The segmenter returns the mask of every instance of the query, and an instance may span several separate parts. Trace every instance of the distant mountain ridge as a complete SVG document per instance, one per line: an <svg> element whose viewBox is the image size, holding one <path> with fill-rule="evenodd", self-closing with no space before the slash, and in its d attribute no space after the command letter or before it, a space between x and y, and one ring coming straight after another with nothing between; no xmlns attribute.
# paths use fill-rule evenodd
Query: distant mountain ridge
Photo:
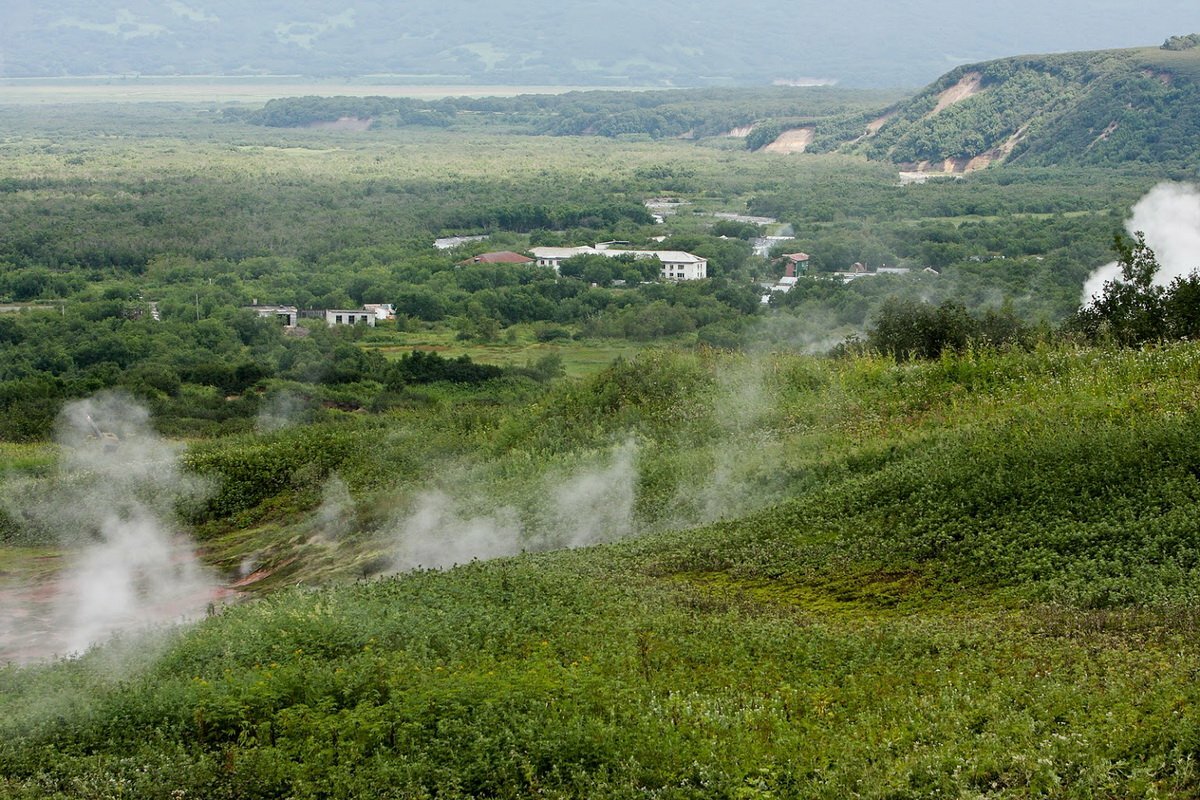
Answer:
<svg viewBox="0 0 1200 800"><path fill-rule="evenodd" d="M858 119L826 132L825 149L835 147L933 172L966 172L1000 162L1031 166L1066 164L1114 164L1126 162L1200 163L1200 35L1173 37L1161 47L1013 57L955 68L910 99L869 120Z"/></svg>
<svg viewBox="0 0 1200 800"><path fill-rule="evenodd" d="M923 0L918 4L881 4L873 0L846 0L838 4L765 0L744 9L711 0L610 0L604 3L547 4L538 0L404 0L256 0L252 3L223 0L7 0L0 7L0 78L99 75L240 75L295 74L318 77L347 77L384 73L414 81L525 85L688 86L790 84L833 80L844 86L909 87L922 85L952 66L1012 53L1118 46L1158 40L1195 22L1194 9L1179 0L1149 0L1133 15L1126 0L1021 0L971 9L969 25L949 23L965 16L958 0Z"/></svg>

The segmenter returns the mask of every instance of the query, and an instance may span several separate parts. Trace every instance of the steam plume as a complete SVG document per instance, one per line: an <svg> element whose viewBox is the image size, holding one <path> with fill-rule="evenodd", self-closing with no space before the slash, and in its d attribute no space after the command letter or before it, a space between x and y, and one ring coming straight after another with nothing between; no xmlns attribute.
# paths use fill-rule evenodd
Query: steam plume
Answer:
<svg viewBox="0 0 1200 800"><path fill-rule="evenodd" d="M1155 251L1160 267L1154 281L1156 285L1167 286L1175 277L1184 277L1200 266L1200 188L1192 184L1174 183L1162 183L1155 187L1134 206L1125 228L1131 233L1144 231L1147 244ZM1121 277L1120 267L1115 261L1094 271L1089 277L1083 289L1082 303L1088 306L1103 289L1104 283Z"/></svg>
<svg viewBox="0 0 1200 800"><path fill-rule="evenodd" d="M539 512L496 505L461 488L455 493L441 489L423 492L398 526L399 550L393 567L400 571L418 568L441 568L476 560L515 555L523 551L581 547L622 538L634 532L633 513L636 482L636 446L631 442L618 447L597 462L561 479L546 479L538 495L549 505ZM452 481L457 488L470 484L469 480Z"/></svg>
<svg viewBox="0 0 1200 800"><path fill-rule="evenodd" d="M27 493L25 515L71 550L66 570L49 585L25 592L25 600L44 595L37 609L25 608L9 617L13 640L40 642L36 652L0 653L0 658L27 660L35 656L77 654L114 635L199 616L216 596L216 583L196 557L192 543L172 525L176 504L202 494L203 487L179 472L176 451L148 428L148 412L122 395L107 393L68 405L60 415L57 436L62 451L59 474L42 497Z"/></svg>
<svg viewBox="0 0 1200 800"><path fill-rule="evenodd" d="M260 409L256 419L256 429L260 432L274 432L304 421L308 411L307 402L302 396L287 390L273 392L265 401Z"/></svg>

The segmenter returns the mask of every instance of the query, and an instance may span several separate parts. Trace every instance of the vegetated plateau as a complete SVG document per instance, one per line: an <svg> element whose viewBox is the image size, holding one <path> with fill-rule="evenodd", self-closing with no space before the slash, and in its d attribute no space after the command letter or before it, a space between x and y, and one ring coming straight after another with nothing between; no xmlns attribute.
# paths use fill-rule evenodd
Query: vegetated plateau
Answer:
<svg viewBox="0 0 1200 800"><path fill-rule="evenodd" d="M0 300L15 310L0 314L0 646L14 663L0 669L0 797L672 797L1195 796L1200 725L1196 710L1200 380L1198 279L1175 268L1197 193L1184 184L1196 147L1176 158L998 164L953 180L901 185L896 165L847 153L757 154L736 137L532 136L503 124L379 125L363 131L262 127L221 109L175 106L58 108L51 129L42 109L0 108ZM638 262L583 255L553 269L472 261L484 252L613 242L707 257L707 280L659 281ZM367 328L304 318L289 332L247 306L348 309L391 303L396 318ZM814 90L786 102L825 104L828 119L862 114L866 99ZM1184 225L1112 240L1149 208L1176 208ZM1079 310L1084 281L1110 260L1119 270L1090 310ZM135 622L191 613L198 623L144 631ZM780 281L798 251L810 256L793 284ZM723 125L732 118L716 93L705 100ZM482 236L441 252L433 240Z"/></svg>

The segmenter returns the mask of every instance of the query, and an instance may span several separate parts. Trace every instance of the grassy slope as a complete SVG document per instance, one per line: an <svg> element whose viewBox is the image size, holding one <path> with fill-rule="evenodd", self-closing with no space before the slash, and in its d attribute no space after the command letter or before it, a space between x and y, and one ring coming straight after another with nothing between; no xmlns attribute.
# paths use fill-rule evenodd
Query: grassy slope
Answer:
<svg viewBox="0 0 1200 800"><path fill-rule="evenodd" d="M758 368L769 405L754 419L686 414L673 445L659 404L695 392L699 409L738 361L655 357L560 392L489 434L497 462L562 450L581 427L602 432L632 427L683 461L705 457L694 433L716 425L728 434L708 443L750 451L733 471L767 483L782 504L717 524L587 550L532 555L315 591L288 590L225 612L163 643L158 660L122 672L119 646L51 668L0 671L0 793L14 796L395 797L673 797L1194 796L1197 746L1195 564L1200 455L1194 436L1200 392L1200 347L1184 345L1143 353L1047 350L1028 355L983 353L900 367L875 358L836 363L779 356Z"/></svg>

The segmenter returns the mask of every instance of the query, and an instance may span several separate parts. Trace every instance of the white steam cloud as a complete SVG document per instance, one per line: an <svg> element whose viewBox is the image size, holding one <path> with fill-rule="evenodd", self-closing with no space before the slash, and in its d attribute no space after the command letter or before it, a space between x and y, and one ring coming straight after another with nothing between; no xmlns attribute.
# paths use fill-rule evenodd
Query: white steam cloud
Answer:
<svg viewBox="0 0 1200 800"><path fill-rule="evenodd" d="M256 430L261 433L268 433L284 429L305 421L305 417L309 411L307 402L301 395L285 390L270 394L260 409L256 419Z"/></svg>
<svg viewBox="0 0 1200 800"><path fill-rule="evenodd" d="M400 548L394 567L398 572L419 568L441 568L469 562L476 559L483 560L518 554L523 548L523 529L518 515L512 508L500 508L489 514L468 516L457 510L458 503L448 494L438 489L420 494L410 514L400 523Z"/></svg>
<svg viewBox="0 0 1200 800"><path fill-rule="evenodd" d="M1131 234L1137 231L1144 232L1147 244L1155 251L1160 268L1155 277L1155 284L1165 286L1177 277L1184 277L1200 266L1200 188L1192 184L1176 183L1162 183L1155 187L1134 206L1125 227ZM1089 305L1102 291L1105 283L1121 277L1120 267L1115 261L1094 271L1087 280L1083 289L1082 304Z"/></svg>
<svg viewBox="0 0 1200 800"><path fill-rule="evenodd" d="M355 513L355 503L345 482L335 472L327 481L322 492L322 501L314 515L311 525L318 539L331 544L337 542L353 530Z"/></svg>
<svg viewBox="0 0 1200 800"><path fill-rule="evenodd" d="M473 497L468 489L426 491L419 495L408 514L397 524L399 548L393 567L397 572L419 568L443 568L468 562L515 555L521 552L580 547L616 540L634 533L634 504L637 479L635 444L629 442L609 453L597 463L579 470L563 480L546 479L540 494L545 506L537 512L523 514L512 506L493 507L485 498ZM459 488L469 482L458 481Z"/></svg>
<svg viewBox="0 0 1200 800"><path fill-rule="evenodd" d="M200 616L217 597L217 583L196 557L193 544L173 525L176 504L201 496L204 487L179 471L177 452L148 428L148 412L122 395L107 393L68 405L60 415L57 438L61 448L59 474L40 489L28 487L21 497L23 517L56 537L68 551L66 568L37 586L15 588L14 606L3 609L6 630L0 642L0 660L26 661L51 655L76 655L109 638Z"/></svg>

